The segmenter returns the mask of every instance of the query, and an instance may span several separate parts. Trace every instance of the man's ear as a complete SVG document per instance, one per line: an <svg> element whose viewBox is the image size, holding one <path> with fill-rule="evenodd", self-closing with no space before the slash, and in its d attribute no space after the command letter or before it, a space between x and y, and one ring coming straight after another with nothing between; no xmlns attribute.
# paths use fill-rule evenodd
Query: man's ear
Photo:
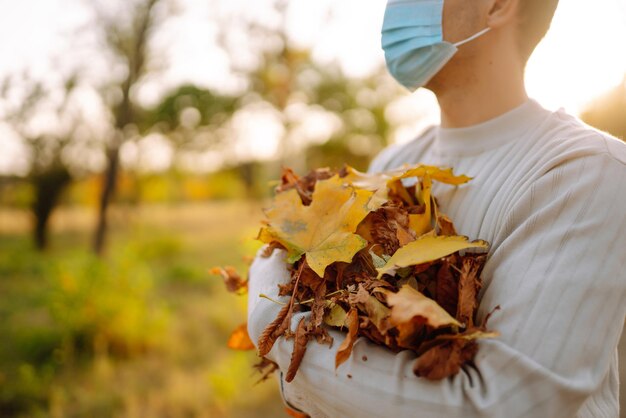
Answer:
<svg viewBox="0 0 626 418"><path fill-rule="evenodd" d="M487 17L487 26L493 29L502 27L508 25L516 19L518 15L519 0L492 0L492 6Z"/></svg>

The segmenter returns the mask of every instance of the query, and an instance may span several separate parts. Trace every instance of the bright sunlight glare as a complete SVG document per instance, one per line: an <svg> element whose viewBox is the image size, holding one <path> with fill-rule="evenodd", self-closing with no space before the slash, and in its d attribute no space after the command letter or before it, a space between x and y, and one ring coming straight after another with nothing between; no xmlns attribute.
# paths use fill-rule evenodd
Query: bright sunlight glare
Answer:
<svg viewBox="0 0 626 418"><path fill-rule="evenodd" d="M528 94L550 109L564 108L571 113L579 114L592 100L620 83L626 72L626 0L561 0L551 30L530 61L526 74ZM0 78L26 71L34 76L53 83L73 68L88 67L91 80L103 79L111 69L93 64L72 46L72 34L84 29L90 18L89 8L81 0L32 0L16 1L0 0L3 12L0 17ZM148 103L154 103L173 86L188 82L201 86L231 89L242 83L229 69L230 57L217 46L218 29L210 19L216 5L231 12L267 18L274 23L268 9L269 0L178 0L180 12L156 39L168 65L149 77L139 89L138 98ZM314 59L322 63L338 62L347 75L355 77L367 76L385 63L380 46L380 31L386 0L290 0L285 28L290 40L297 46L311 49ZM438 115L435 98L423 91L399 100L411 109L406 125L411 127L397 134L394 140L403 141L415 134L414 127L437 121ZM0 171L19 172L21 158L18 146L9 144L10 136L2 136L4 152L0 156ZM260 149L242 145L247 154L256 152L258 158L265 158L269 148L274 149L276 141L271 140L272 147ZM262 126L277 134L273 120L268 119ZM265 117L260 113L254 120Z"/></svg>
<svg viewBox="0 0 626 418"><path fill-rule="evenodd" d="M526 77L529 95L536 98L545 106L549 108L564 107L572 113L579 113L594 98L620 83L626 73L626 0L561 0L549 34L539 46L528 65Z"/></svg>

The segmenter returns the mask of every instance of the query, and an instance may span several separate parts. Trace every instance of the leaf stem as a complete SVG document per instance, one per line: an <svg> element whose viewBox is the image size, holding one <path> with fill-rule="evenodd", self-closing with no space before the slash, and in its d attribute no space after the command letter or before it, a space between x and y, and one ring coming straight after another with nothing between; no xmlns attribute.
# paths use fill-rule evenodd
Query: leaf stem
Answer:
<svg viewBox="0 0 626 418"><path fill-rule="evenodd" d="M436 200L435 199L433 195L431 194L430 198L435 217L435 228L436 232L441 230L441 226L439 222L439 212Z"/></svg>
<svg viewBox="0 0 626 418"><path fill-rule="evenodd" d="M461 270L459 268L452 264L449 264L449 266L453 268L455 270L460 274L463 274Z"/></svg>
<svg viewBox="0 0 626 418"><path fill-rule="evenodd" d="M279 305L283 306L287 305L287 303L278 301L264 294L259 294L259 297L262 298L266 299L270 301Z"/></svg>
<svg viewBox="0 0 626 418"><path fill-rule="evenodd" d="M337 291L327 294L324 297L325 299L333 296L338 294L346 292L346 290L337 290ZM312 299L307 300L300 302L295 302L298 304L305 304L312 303L316 300L314 298Z"/></svg>
<svg viewBox="0 0 626 418"><path fill-rule="evenodd" d="M295 297L302 272L306 263L306 259L301 259L301 263L297 273L297 276L295 282L294 287L289 303L288 314L287 312L288 323L290 323L293 312L293 308Z"/></svg>
<svg viewBox="0 0 626 418"><path fill-rule="evenodd" d="M261 298L266 299L276 304L283 306L287 305L287 303L285 302L281 302L265 294L259 294L260 299ZM337 291L327 294L324 298L326 299L333 296L346 292L346 290L337 290ZM316 300L314 299L311 299L299 302L295 302L295 304L303 305L306 304L312 303Z"/></svg>

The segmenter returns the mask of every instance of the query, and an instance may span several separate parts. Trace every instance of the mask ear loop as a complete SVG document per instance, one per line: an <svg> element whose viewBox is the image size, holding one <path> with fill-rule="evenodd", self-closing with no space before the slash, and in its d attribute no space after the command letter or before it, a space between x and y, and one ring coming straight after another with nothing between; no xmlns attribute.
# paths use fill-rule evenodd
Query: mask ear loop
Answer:
<svg viewBox="0 0 626 418"><path fill-rule="evenodd" d="M453 45L458 48L459 47L474 40L479 37L490 31L492 29L489 27L487 27L474 35L462 41L458 42L454 44Z"/></svg>

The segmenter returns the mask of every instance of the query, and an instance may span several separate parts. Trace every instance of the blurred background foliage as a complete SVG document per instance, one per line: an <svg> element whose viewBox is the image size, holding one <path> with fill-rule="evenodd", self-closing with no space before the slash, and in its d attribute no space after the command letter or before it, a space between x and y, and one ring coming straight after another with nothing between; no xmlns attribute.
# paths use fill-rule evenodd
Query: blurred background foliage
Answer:
<svg viewBox="0 0 626 418"><path fill-rule="evenodd" d="M316 60L311 50L291 42L285 29L289 3L279 0L271 2L273 24L249 15L217 14L205 24L217 30L220 49L232 59L231 70L239 79L238 88L213 88L187 83L177 84L148 104L138 98L144 82L169 64L160 54L159 31L180 12L175 0L137 0L87 3L93 20L70 38L90 35L92 49L111 72L94 78L79 67L57 74L55 81L40 79L27 72L5 74L0 84L0 113L4 130L19 140L26 166L0 177L0 417L272 417L284 415L274 383L255 386L254 353L233 352L224 347L231 330L245 319L245 299L226 294L219 279L208 275L209 267L231 264L244 273L245 262L260 246L253 240L272 181L286 165L302 174L314 167L351 165L364 171L375 154L388 145L405 125L395 110L406 96L386 74L382 66L361 77L347 76L340 65ZM591 124L622 138L626 137L626 81L588 106L582 117Z"/></svg>

